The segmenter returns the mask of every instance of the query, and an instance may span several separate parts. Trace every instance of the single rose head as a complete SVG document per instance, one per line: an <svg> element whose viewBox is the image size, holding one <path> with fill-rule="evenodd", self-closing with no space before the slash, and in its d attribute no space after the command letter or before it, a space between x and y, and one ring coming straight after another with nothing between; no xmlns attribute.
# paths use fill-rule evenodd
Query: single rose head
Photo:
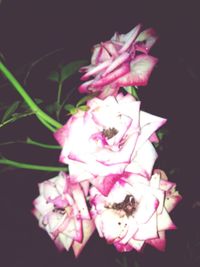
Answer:
<svg viewBox="0 0 200 267"><path fill-rule="evenodd" d="M94 46L90 65L81 68L80 71L84 73L81 79L85 82L79 87L79 91L85 93L100 92L99 97L102 99L110 95L116 95L120 87L131 86L143 86L147 85L149 78L154 67L157 62L157 59L147 54L156 41L157 37L153 29L148 29L140 33L141 25L139 24L129 32L126 34L115 33L113 37L109 41L103 42Z"/></svg>
<svg viewBox="0 0 200 267"><path fill-rule="evenodd" d="M87 241L92 234L94 230L94 226L93 222L90 217L86 203L85 198L84 191L80 185L76 183L75 184L70 182L70 177L65 174L61 172L58 176L49 180L43 182L39 184L39 189L40 195L34 200L33 204L34 206L33 213L39 221L39 226L45 230L46 230L49 235L56 245L60 250L65 249L68 251L72 245L76 258L80 254Z"/></svg>
<svg viewBox="0 0 200 267"><path fill-rule="evenodd" d="M132 172L140 173L144 173L150 177L155 160L157 156L156 152L150 140L157 129L165 123L165 119L140 111L140 102L135 100L131 95L118 94L117 97L110 96L103 100L98 98L94 98L87 103L89 109L86 111L80 111L71 117L65 125L55 133L55 137L59 143L63 148L60 157L60 161L69 165L69 170L71 178L79 182L86 180L94 182L96 176L104 177L111 174L119 174L123 173L125 169Z"/></svg>
<svg viewBox="0 0 200 267"><path fill-rule="evenodd" d="M90 193L91 213L100 237L105 238L108 243L113 243L117 250L121 252L130 251L134 249L140 252L145 244L149 244L164 252L166 243L165 236L165 231L176 229L176 227L170 218L169 213L182 198L176 190L176 185L173 183L168 181L166 176L163 171L157 170L153 176L149 179L140 175L128 173L122 174L120 179L115 183L107 196L104 195L94 187L91 188Z"/></svg>

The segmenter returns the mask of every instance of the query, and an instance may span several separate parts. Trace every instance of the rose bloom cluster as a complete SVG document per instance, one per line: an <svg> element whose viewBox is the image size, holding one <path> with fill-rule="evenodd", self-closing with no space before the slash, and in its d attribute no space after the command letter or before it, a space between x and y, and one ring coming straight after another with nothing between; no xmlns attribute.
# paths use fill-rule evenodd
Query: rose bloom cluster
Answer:
<svg viewBox="0 0 200 267"><path fill-rule="evenodd" d="M45 229L58 248L68 250L72 247L77 257L96 228L99 236L115 246L118 251L123 252L134 250L141 251L146 243L162 251L165 251L165 231L175 229L175 225L170 218L169 214L182 198L176 190L176 184L169 181L164 171L158 169L154 170L154 165L157 158L157 154L153 143L158 142L156 132L167 120L140 110L141 103L130 94L123 94L119 92L120 87L146 85L152 70L157 60L147 54L157 38L153 30L149 29L139 33L141 25L137 25L133 30L126 34L116 34L108 41L95 46L90 66L82 68L85 73L81 79L85 80L93 76L92 80L82 84L79 89L84 92L98 92L97 96L87 101L87 109L79 111L70 117L66 124L55 133L55 138L61 146L60 162L69 165L69 174L60 173L55 177L39 184L39 195L34 202L33 212L39 221L40 228Z"/></svg>

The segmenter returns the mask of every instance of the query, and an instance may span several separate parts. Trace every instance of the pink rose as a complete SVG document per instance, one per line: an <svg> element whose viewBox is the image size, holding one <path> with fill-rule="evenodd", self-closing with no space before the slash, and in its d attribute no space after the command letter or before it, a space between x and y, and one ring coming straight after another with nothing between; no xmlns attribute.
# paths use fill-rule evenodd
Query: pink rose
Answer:
<svg viewBox="0 0 200 267"><path fill-rule="evenodd" d="M33 213L39 221L40 227L46 230L50 237L52 238L59 249L65 249L68 251L72 245L76 257L78 256L89 238L94 230L94 226L93 222L90 218L90 214L89 214L85 199L85 196L81 186L78 184L72 184L70 181L68 176L61 172L58 176L47 181L45 181L39 184L39 190L40 194L34 201L34 206Z"/></svg>
<svg viewBox="0 0 200 267"><path fill-rule="evenodd" d="M91 211L99 236L106 239L108 243L112 243L118 251L129 251L133 249L140 251L143 247L145 243L149 244L162 251L165 251L165 231L168 230L176 229L168 214L176 205L181 199L181 197L175 189L176 185L173 183L168 181L166 176L163 171L157 170L153 176L149 180L142 176L129 173L125 173L113 186L107 197L103 195L93 186L90 191L91 196L90 201L92 206Z"/></svg>
<svg viewBox="0 0 200 267"><path fill-rule="evenodd" d="M111 174L120 174L125 170L138 173L142 173L150 177L154 163L157 157L157 154L150 140L154 137L156 130L165 123L165 119L140 111L140 102L135 100L131 95L118 94L117 97L110 96L103 100L98 98L94 98L87 103L89 110L85 112L81 111L71 117L65 125L55 133L55 137L63 148L60 157L60 161L69 165L69 170L71 178L75 181L79 181L89 180L96 183L97 187L98 182L97 178L105 177Z"/></svg>
<svg viewBox="0 0 200 267"><path fill-rule="evenodd" d="M129 86L145 86L156 63L157 63L157 59L148 55L149 49L153 46L157 39L157 37L153 29L148 29L140 33L141 25L137 25L136 27L126 34L121 34L115 33L111 40L95 45L94 47L90 65L81 68L80 71L86 73L80 78L84 81L92 77L89 81L85 82L79 87L79 91L84 93L97 92L102 92L99 96L100 98L104 98L109 95L116 95L120 87Z"/></svg>

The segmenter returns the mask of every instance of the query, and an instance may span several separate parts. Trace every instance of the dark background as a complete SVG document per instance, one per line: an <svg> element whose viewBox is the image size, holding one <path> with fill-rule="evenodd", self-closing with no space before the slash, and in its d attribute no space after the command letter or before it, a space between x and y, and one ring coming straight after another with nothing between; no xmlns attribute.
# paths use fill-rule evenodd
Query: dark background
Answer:
<svg viewBox="0 0 200 267"><path fill-rule="evenodd" d="M141 21L145 28L152 27L156 30L159 36L159 41L152 50L151 54L159 58L159 62L151 77L148 88L140 88L139 93L143 109L156 115L168 118L167 128L169 132L162 144L164 150L159 152L160 156L157 166L165 169L168 173L173 169L170 179L178 184L178 189L183 196L183 200L171 215L179 230L167 232L167 249L165 253L161 253L147 246L141 255L134 252L128 253L128 266L134 266L134 259L142 267L150 266L154 267L167 266L195 267L200 266L199 258L200 252L200 214L199 179L199 135L198 131L199 117L199 97L200 73L199 62L200 32L199 27L200 23L198 1L139 1L134 0L114 1L105 1L37 0L3 0L0 4L0 52L4 55L7 65L15 74L19 81L23 83L31 63L49 53L54 52L34 66L25 84L27 90L31 96L43 98L47 102L56 98L55 85L46 80L48 75L60 62L66 63L78 59L90 59L91 47L98 42L108 40L115 31L126 33ZM32 201L38 195L37 183L49 178L55 174L2 168L0 184L0 266L15 267L35 266L40 267L61 266L120 266L114 260L122 257L111 245L107 245L105 241L98 238L96 234L91 238L78 260L74 260L73 253L59 253L45 232L39 228L36 219L31 215ZM47 143L56 143L50 133L35 118L18 121L1 129L1 143L12 140L23 140L28 136ZM55 165L60 152L50 152L43 149L22 145L12 145L0 147L1 153L11 159L38 164ZM14 90L7 84L5 80L1 79L0 86L0 99L5 102L10 103L20 98ZM78 97L76 92L69 101L73 101ZM64 96L68 91L67 83L63 92Z"/></svg>

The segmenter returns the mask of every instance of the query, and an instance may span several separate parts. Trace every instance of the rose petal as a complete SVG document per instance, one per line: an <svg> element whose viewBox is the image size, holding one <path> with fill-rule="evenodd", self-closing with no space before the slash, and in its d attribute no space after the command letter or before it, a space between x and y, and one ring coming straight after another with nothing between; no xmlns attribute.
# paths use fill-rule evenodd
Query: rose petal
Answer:
<svg viewBox="0 0 200 267"><path fill-rule="evenodd" d="M75 256L76 257L78 257L86 244L89 239L93 233L95 229L95 228L94 224L92 220L83 220L83 239L81 243L74 241L73 245L72 245Z"/></svg>
<svg viewBox="0 0 200 267"><path fill-rule="evenodd" d="M130 72L125 75L124 75L118 79L117 79L115 83L119 86L132 86L130 85L137 86L143 86L147 85L148 81L152 71L158 60L155 58L151 56L147 55L139 55L132 60L130 64Z"/></svg>
<svg viewBox="0 0 200 267"><path fill-rule="evenodd" d="M159 238L151 239L146 241L146 243L150 244L152 246L161 251L165 251L166 244L165 233L164 231L161 231L157 234L159 234Z"/></svg>

